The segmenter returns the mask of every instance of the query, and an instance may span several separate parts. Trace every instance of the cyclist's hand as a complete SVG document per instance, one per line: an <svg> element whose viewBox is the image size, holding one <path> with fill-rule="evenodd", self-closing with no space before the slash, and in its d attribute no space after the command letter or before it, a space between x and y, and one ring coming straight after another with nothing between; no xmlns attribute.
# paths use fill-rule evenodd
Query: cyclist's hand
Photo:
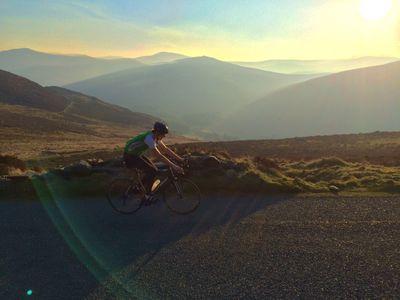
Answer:
<svg viewBox="0 0 400 300"><path fill-rule="evenodd" d="M182 167L175 165L173 168L175 172L182 174L184 174L184 171Z"/></svg>
<svg viewBox="0 0 400 300"><path fill-rule="evenodd" d="M183 158L181 162L180 161L180 165L184 168L187 168L189 165L189 160L186 156L185 158Z"/></svg>

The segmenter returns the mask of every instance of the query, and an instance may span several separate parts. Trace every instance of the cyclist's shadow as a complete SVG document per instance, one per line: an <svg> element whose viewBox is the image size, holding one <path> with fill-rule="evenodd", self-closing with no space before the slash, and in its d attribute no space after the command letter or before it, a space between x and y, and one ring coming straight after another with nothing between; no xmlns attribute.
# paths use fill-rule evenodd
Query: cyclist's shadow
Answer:
<svg viewBox="0 0 400 300"><path fill-rule="evenodd" d="M146 207L126 220L124 225L124 230L141 231L133 238L130 234L132 247L128 247L131 251L125 254L124 259L120 262L124 265L135 265L131 273L133 277L140 273L144 268L163 248L189 236L195 237L205 233L214 228L219 228L225 233L229 232L237 223L255 213L266 208L267 206L290 198L291 196L284 195L266 196L245 196L214 196L203 199L199 208L194 212L188 215L177 215L167 210L162 203L158 203L154 206Z"/></svg>
<svg viewBox="0 0 400 300"><path fill-rule="evenodd" d="M151 268L151 263L158 258L162 259L163 251L170 251L175 243L186 238L194 238L216 228L223 235L228 235L238 222L278 202L290 199L292 196L285 195L255 196L245 195L241 196L209 196L202 200L200 207L194 212L188 215L177 215L169 211L161 201L154 206L146 207L132 215L124 216L115 214L109 209L107 215L112 228L110 234L117 234L109 245L113 258L118 257L118 264L114 264L111 273L91 295L95 300L97 296L113 298L117 296L121 298L132 298L140 289L141 275L146 274L146 270ZM147 295L137 297L139 298L148 297L153 298ZM111 242L111 237L106 239Z"/></svg>

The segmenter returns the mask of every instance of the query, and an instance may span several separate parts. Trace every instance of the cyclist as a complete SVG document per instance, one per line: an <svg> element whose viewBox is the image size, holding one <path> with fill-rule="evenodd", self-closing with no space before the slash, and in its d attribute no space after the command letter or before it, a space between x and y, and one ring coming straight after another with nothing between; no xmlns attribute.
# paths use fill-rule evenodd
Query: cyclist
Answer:
<svg viewBox="0 0 400 300"><path fill-rule="evenodd" d="M128 168L136 168L142 170L145 174L143 181L144 186L146 190L146 198L150 198L151 190L158 169L150 159L144 155L151 151L155 156L157 158L169 166L176 172L183 173L183 169L168 158L169 157L179 162L183 163L185 160L178 155L164 144L162 140L169 131L167 125L161 122L155 122L152 130L144 132L127 141L124 151L124 156L123 156L125 163Z"/></svg>

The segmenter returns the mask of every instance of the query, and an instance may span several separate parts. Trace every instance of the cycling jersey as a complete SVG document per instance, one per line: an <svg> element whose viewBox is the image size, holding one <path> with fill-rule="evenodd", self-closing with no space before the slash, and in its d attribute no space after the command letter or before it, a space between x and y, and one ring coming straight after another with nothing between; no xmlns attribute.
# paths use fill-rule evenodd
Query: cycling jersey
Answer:
<svg viewBox="0 0 400 300"><path fill-rule="evenodd" d="M125 153L130 155L141 156L149 149L155 149L157 145L157 143L154 138L153 135L152 131L148 131L140 134L127 141L124 151Z"/></svg>

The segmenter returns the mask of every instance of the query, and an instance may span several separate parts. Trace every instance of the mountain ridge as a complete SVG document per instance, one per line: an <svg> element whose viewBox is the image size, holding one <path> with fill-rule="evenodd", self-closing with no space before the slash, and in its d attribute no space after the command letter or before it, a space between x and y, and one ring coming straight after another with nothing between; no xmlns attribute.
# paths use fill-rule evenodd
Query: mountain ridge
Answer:
<svg viewBox="0 0 400 300"><path fill-rule="evenodd" d="M110 59L97 58L84 55L75 55L53 54L36 51L28 48L21 48L19 49L13 49L4 51L0 51L0 68L10 72L29 79L42 85L64 85L79 80L87 79L108 73L130 68L143 66L144 64L134 59L124 58L110 60Z"/></svg>
<svg viewBox="0 0 400 300"><path fill-rule="evenodd" d="M27 79L9 72L0 70L0 103L4 103L3 109L7 108L9 115L16 115L11 106L20 106L32 109L37 109L43 111L39 114L44 117L47 111L51 119L54 113L60 115L57 118L72 120L79 123L108 122L125 126L130 126L143 128L151 126L158 119L146 114L133 112L126 108L111 104L96 98L57 87L43 87L36 83Z"/></svg>
<svg viewBox="0 0 400 300"><path fill-rule="evenodd" d="M243 104L249 103L271 91L293 83L309 79L314 77L307 75L287 75L264 71L240 66L205 56L187 58L164 64L148 66L120 71L67 85L66 88L99 97L120 105L160 116L174 122L178 121L197 129L205 126L214 121L218 114L223 114Z"/></svg>
<svg viewBox="0 0 400 300"><path fill-rule="evenodd" d="M339 134L377 131L391 131L400 129L400 110L398 106L398 99L400 99L400 62L394 62L383 65L346 71L321 77L298 83L274 92L259 100L250 104L223 121L217 127L227 134L256 138L278 138L327 134Z"/></svg>
<svg viewBox="0 0 400 300"><path fill-rule="evenodd" d="M232 62L239 65L262 69L268 71L273 71L288 74L306 74L329 73L334 73L354 69L384 64L400 60L400 58L392 57L382 57L366 56L362 57L345 59L306 60L290 59L275 59L251 62Z"/></svg>

